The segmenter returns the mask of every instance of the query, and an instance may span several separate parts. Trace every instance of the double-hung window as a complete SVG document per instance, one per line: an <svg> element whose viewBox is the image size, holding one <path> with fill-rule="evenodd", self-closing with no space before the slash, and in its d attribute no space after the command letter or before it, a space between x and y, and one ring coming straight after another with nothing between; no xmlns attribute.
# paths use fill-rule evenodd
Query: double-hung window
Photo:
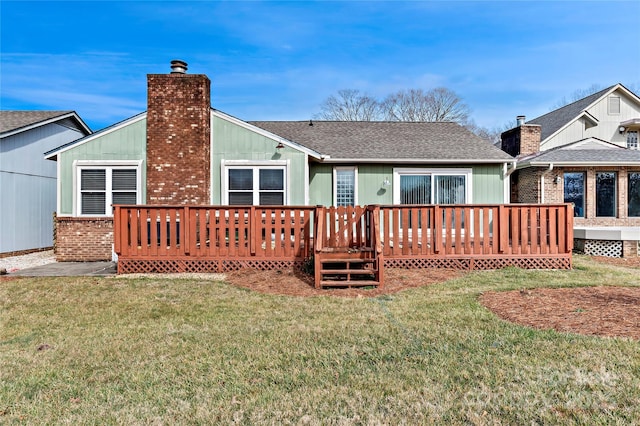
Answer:
<svg viewBox="0 0 640 426"><path fill-rule="evenodd" d="M77 211L80 216L111 216L113 204L140 204L140 191L139 168L136 164L131 166L123 165L116 166L88 165L77 167Z"/></svg>
<svg viewBox="0 0 640 426"><path fill-rule="evenodd" d="M230 205L283 205L287 204L287 196L286 165L228 165L224 168L225 172L225 183L226 187L223 197L223 202Z"/></svg>
<svg viewBox="0 0 640 426"><path fill-rule="evenodd" d="M394 169L394 203L399 204L462 204L469 203L471 198L471 169Z"/></svg>

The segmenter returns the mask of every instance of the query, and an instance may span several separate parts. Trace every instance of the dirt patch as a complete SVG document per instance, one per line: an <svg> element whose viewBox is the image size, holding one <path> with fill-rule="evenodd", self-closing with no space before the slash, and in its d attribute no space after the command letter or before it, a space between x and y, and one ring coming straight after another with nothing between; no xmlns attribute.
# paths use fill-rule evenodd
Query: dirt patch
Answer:
<svg viewBox="0 0 640 426"><path fill-rule="evenodd" d="M226 274L226 281L236 286L253 290L264 293L306 297L313 296L366 297L375 297L380 295L394 293L405 289L419 287L449 280L464 275L464 271L445 269L394 269L386 268L384 272L385 276L385 283L383 288L365 288L315 289L313 276L297 271L287 270L259 271L251 269L244 269Z"/></svg>
<svg viewBox="0 0 640 426"><path fill-rule="evenodd" d="M630 267L628 268L640 269L640 256L623 258L618 258L599 256L594 256L590 258L599 263L603 263L617 266Z"/></svg>

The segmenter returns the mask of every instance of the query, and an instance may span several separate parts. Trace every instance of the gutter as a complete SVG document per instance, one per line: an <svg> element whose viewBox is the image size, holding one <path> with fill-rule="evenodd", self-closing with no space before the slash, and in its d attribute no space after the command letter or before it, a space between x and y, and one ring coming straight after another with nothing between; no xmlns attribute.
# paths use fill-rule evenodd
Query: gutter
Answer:
<svg viewBox="0 0 640 426"><path fill-rule="evenodd" d="M485 160L463 159L446 159L442 160L422 159L411 158L405 159L358 158L342 158L338 159L328 156L322 157L323 163L333 163L337 164L342 163L351 163L388 164L392 163L403 164L423 164L427 163L432 164L467 164L471 165L478 164L507 164L513 161L512 159L496 160Z"/></svg>

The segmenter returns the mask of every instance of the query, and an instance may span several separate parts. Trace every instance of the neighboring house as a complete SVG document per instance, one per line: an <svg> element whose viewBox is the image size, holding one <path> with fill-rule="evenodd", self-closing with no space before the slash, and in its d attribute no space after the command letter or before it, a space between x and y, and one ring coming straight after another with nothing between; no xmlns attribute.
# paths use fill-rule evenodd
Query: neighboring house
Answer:
<svg viewBox="0 0 640 426"><path fill-rule="evenodd" d="M210 102L210 82L207 76L185 74L186 64L173 61L171 74L148 74L148 111L46 153L46 158L58 162L58 235L57 256L59 260L97 260L111 257L113 238L112 204L289 205L320 205L502 203L508 198L507 166L514 158L455 123L345 122L246 122L212 108Z"/></svg>
<svg viewBox="0 0 640 426"><path fill-rule="evenodd" d="M568 202L574 204L574 229L575 247L589 254L616 256L638 256L640 237L640 151L638 147L638 136L640 129L640 98L621 84L617 84L532 120L526 122L523 116L518 117L518 127L502 133L502 149L517 159L516 167L511 170L511 202L531 203Z"/></svg>
<svg viewBox="0 0 640 426"><path fill-rule="evenodd" d="M0 111L0 256L53 247L53 215L56 210L56 165L42 158L43 153L63 144L89 135L91 130L74 111Z"/></svg>

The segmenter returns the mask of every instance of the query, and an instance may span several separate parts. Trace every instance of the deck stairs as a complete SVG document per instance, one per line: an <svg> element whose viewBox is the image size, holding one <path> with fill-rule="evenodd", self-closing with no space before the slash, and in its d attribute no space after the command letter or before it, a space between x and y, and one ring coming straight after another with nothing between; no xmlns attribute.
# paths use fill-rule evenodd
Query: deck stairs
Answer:
<svg viewBox="0 0 640 426"><path fill-rule="evenodd" d="M354 208L324 208L317 214L316 243L314 256L315 278L315 288L330 288L381 287L383 283L383 266L381 246L377 243L379 239L379 229L376 224L379 212L374 208Z"/></svg>

